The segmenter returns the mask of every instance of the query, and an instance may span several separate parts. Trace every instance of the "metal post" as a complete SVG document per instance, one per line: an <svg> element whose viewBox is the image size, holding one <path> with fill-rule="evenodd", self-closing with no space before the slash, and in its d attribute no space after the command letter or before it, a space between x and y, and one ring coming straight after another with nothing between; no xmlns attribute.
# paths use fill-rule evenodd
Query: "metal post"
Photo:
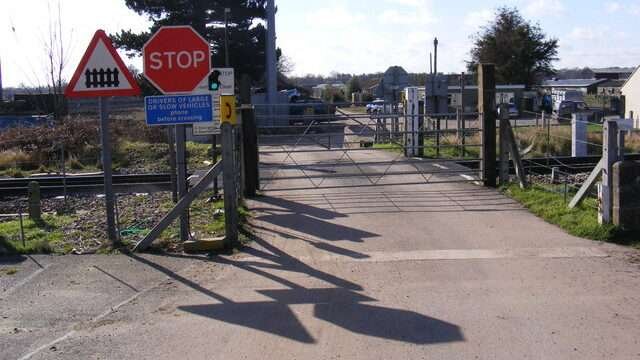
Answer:
<svg viewBox="0 0 640 360"><path fill-rule="evenodd" d="M602 176L602 195L600 203L599 220L601 224L610 224L612 220L612 196L613 174L613 165L617 160L618 155L617 144L617 140L618 126L616 121L608 121L604 123L603 132L603 154L604 166Z"/></svg>
<svg viewBox="0 0 640 360"><path fill-rule="evenodd" d="M275 6L275 0L267 0L267 6L266 10L267 16L267 36L266 57L267 81L266 85L267 89L267 102L270 106L272 117L274 111L273 106L276 102L277 90L277 73L276 42L276 30L275 15L276 11Z"/></svg>
<svg viewBox="0 0 640 360"><path fill-rule="evenodd" d="M19 216L20 234L20 239L22 243L23 247L27 246L26 245L26 242L24 230L23 219L23 215L22 210L19 210Z"/></svg>
<svg viewBox="0 0 640 360"><path fill-rule="evenodd" d="M177 183L177 171L176 162L175 139L175 126L168 126L167 129L167 136L169 148L169 154L170 176L172 196L172 200L175 204L178 202Z"/></svg>
<svg viewBox="0 0 640 360"><path fill-rule="evenodd" d="M500 104L500 116L499 149L500 151L499 156L500 164L499 179L501 185L506 185L509 180L509 145L507 140L508 122L510 121L508 115L508 107L504 104Z"/></svg>
<svg viewBox="0 0 640 360"><path fill-rule="evenodd" d="M213 164L216 164L218 161L217 139L217 138L216 134L212 135L212 156ZM214 197L216 197L217 198L219 194L219 190L218 177L216 177L213 182L213 187Z"/></svg>
<svg viewBox="0 0 640 360"><path fill-rule="evenodd" d="M104 176L104 185L106 212L107 228L108 239L112 242L113 245L117 245L118 241L116 231L114 205L114 194L112 180L112 163L110 137L108 119L107 97L99 97L100 125L102 149L102 164Z"/></svg>
<svg viewBox="0 0 640 360"><path fill-rule="evenodd" d="M121 229L119 219L119 215L118 199L117 194L114 194L115 213L116 227L117 236L119 241L121 241Z"/></svg>
<svg viewBox="0 0 640 360"><path fill-rule="evenodd" d="M225 219L225 246L230 249L236 244L238 238L237 213L237 202L236 193L235 170L234 151L233 126L226 122L221 124L222 138L222 150L223 176Z"/></svg>
<svg viewBox="0 0 640 360"><path fill-rule="evenodd" d="M495 65L491 64L478 64L478 82L479 86L478 93L478 110L482 117L481 126L482 135L481 164L481 177L485 186L496 187L496 111Z"/></svg>
<svg viewBox="0 0 640 360"><path fill-rule="evenodd" d="M437 126L436 131L436 158L439 158L440 156L440 139L441 123L441 119L437 117L436 122Z"/></svg>
<svg viewBox="0 0 640 360"><path fill-rule="evenodd" d="M178 198L181 199L187 194L187 180L186 147L186 132L185 125L176 125L176 155ZM189 228L188 209L185 209L180 218L180 241L188 241L189 237Z"/></svg>
<svg viewBox="0 0 640 360"><path fill-rule="evenodd" d="M64 207L66 213L67 205L67 198L68 194L67 187L66 171L65 156L65 152L64 143L62 140L61 145L60 153L61 159L61 168L63 180L63 195Z"/></svg>
<svg viewBox="0 0 640 360"><path fill-rule="evenodd" d="M224 33L225 56L225 67L229 67L230 63L229 58L229 46L228 41L229 43L228 34L228 15L230 14L231 10L230 8L225 8L224 11L224 20L225 24Z"/></svg>
<svg viewBox="0 0 640 360"><path fill-rule="evenodd" d="M244 154L245 184L244 188L246 197L251 198L256 196L256 192L259 188L259 159L258 142L257 129L254 110L252 108L248 109L244 108L241 112L242 116L243 142Z"/></svg>
<svg viewBox="0 0 640 360"><path fill-rule="evenodd" d="M627 131L621 130L618 133L617 145L618 147L618 161L624 161L625 155L625 137L627 133Z"/></svg>

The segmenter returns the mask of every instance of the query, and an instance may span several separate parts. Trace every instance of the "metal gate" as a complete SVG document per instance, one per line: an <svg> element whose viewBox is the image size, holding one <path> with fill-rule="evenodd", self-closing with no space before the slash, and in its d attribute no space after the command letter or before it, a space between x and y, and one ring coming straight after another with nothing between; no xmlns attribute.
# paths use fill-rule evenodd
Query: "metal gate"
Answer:
<svg viewBox="0 0 640 360"><path fill-rule="evenodd" d="M408 88L405 100L400 103L387 103L377 102L373 104L355 103L328 104L318 101L299 102L275 105L254 105L255 109L260 157L261 190L338 188L343 187L406 185L432 183L479 182L479 171L481 139L479 126L480 114L447 113L425 116L423 112L423 103L412 98Z"/></svg>

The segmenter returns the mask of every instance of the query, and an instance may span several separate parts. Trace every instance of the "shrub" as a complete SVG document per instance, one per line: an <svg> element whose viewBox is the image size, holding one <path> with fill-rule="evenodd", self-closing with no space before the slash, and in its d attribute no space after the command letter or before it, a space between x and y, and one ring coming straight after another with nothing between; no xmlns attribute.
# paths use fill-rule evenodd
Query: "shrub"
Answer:
<svg viewBox="0 0 640 360"><path fill-rule="evenodd" d="M4 170L14 168L23 164L32 162L32 159L30 155L26 153L21 150L6 150L1 152L0 153L0 170Z"/></svg>

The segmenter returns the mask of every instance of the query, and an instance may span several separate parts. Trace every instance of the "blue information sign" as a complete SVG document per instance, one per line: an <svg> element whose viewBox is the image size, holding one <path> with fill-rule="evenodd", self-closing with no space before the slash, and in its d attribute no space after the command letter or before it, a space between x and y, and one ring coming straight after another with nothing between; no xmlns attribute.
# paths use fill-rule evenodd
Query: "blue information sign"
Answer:
<svg viewBox="0 0 640 360"><path fill-rule="evenodd" d="M145 105L146 121L149 126L173 125L203 123L213 123L214 112L212 96L208 94L203 94L199 95L179 95L155 96L145 97Z"/></svg>

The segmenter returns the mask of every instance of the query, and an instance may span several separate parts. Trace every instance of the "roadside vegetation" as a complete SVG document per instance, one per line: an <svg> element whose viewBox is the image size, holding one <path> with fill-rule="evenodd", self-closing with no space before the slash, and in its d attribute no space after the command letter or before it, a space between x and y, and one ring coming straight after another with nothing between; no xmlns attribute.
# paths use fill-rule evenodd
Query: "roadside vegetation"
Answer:
<svg viewBox="0 0 640 360"><path fill-rule="evenodd" d="M436 149L436 138L429 138L425 139L424 158L430 158L459 159L477 159L479 156L480 148L475 144L479 144L480 139L478 135L466 138L467 144L463 149L454 135L445 135L440 138L441 147L439 153ZM396 153L404 153L404 147L398 143L392 142L385 142L381 143L374 143L372 148L376 149L387 150Z"/></svg>
<svg viewBox="0 0 640 360"><path fill-rule="evenodd" d="M526 157L544 157L547 153L556 156L571 156L572 140L572 130L570 125L552 126L548 134L547 128L537 127L520 127L513 129L521 150L531 148ZM602 155L602 124L591 124L588 126L587 141L587 150L589 155ZM634 132L626 137L625 148L628 153L636 153L640 152L640 133Z"/></svg>
<svg viewBox="0 0 640 360"><path fill-rule="evenodd" d="M64 144L64 158L65 168L68 173L87 173L100 171L101 148L97 121L89 118L75 118L50 126L9 129L0 133L0 176L13 177L26 177L32 174L58 174L62 172L61 149ZM114 171L125 174L138 173L165 172L169 170L169 148L166 138L166 132L159 128L151 128L145 125L141 112L126 116L114 116L111 126L113 145L113 163ZM204 169L213 161L212 148L210 144L187 142L188 170Z"/></svg>
<svg viewBox="0 0 640 360"><path fill-rule="evenodd" d="M35 222L25 216L23 220L24 242L20 239L20 223L18 219L0 221L0 255L15 254L48 253L62 254L103 253L112 251L105 232L104 208L103 199L85 197L74 199L85 206L73 213L63 214L52 212L45 214L41 222ZM131 248L140 240L149 233L152 228L173 206L169 193L159 193L157 194L137 194L118 197L119 209L118 224L122 244L127 248ZM225 217L223 200L213 200L213 193L208 191L195 200L190 209L191 233L198 239L210 238L224 236ZM179 220L176 220L159 238L153 245L155 251L182 251L182 246L179 237ZM249 215L247 209L241 205L239 209L241 225Z"/></svg>
<svg viewBox="0 0 640 360"><path fill-rule="evenodd" d="M548 222L557 225L571 235L594 240L612 242L640 248L640 232L625 232L613 225L600 225L598 221L597 202L596 198L588 198L581 204L574 209L569 209L563 193L556 192L549 186L535 185L528 189L523 189L514 184L503 188L503 192L507 195L520 202L534 214ZM568 194L569 200L573 194Z"/></svg>

